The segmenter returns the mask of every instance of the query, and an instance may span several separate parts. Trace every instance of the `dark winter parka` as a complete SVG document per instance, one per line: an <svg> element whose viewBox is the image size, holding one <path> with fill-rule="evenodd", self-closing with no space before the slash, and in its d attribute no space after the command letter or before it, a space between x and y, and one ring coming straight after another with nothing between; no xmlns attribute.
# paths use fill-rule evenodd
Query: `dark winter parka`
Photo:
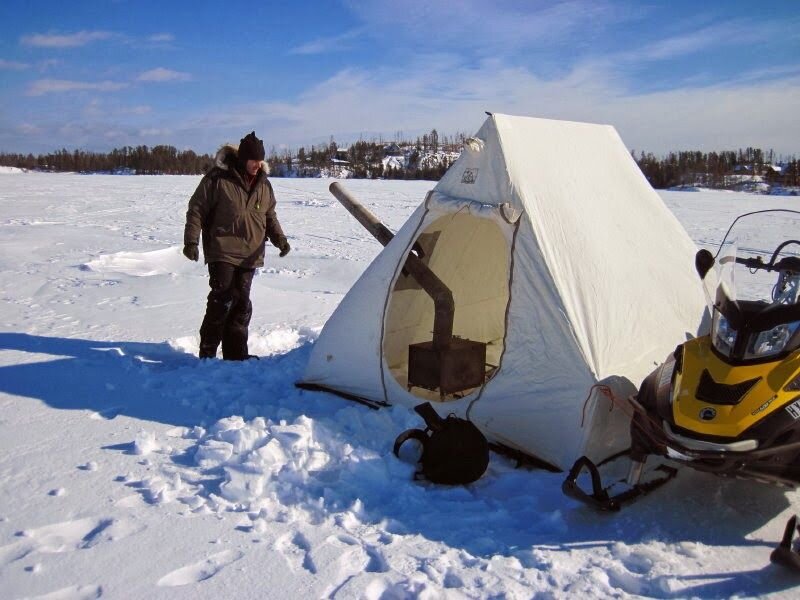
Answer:
<svg viewBox="0 0 800 600"><path fill-rule="evenodd" d="M264 265L265 243L267 239L276 247L280 247L287 242L275 212L276 202L272 188L267 178L267 165L263 161L250 190L237 167L237 146L225 145L217 153L215 166L204 176L189 202L184 233L184 244L197 244L202 231L203 254L206 263L223 262L246 268L256 268Z"/></svg>

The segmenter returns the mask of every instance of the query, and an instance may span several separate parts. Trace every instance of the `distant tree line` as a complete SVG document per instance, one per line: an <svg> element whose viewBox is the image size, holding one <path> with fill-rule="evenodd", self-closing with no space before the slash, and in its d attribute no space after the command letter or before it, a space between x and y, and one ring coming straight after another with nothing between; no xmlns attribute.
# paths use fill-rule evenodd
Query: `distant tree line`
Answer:
<svg viewBox="0 0 800 600"><path fill-rule="evenodd" d="M303 177L338 176L357 178L421 179L438 180L459 155L466 135L442 136L435 130L411 140L402 140L399 133L394 142L360 140L342 149L331 136L330 143L279 152L273 147L267 157L273 175ZM203 174L213 166L213 156L206 154L200 155L191 150L179 151L174 146L160 145L151 147L143 146L117 148L107 153L62 149L44 155L0 153L0 165L40 171L94 173L176 174Z"/></svg>
<svg viewBox="0 0 800 600"><path fill-rule="evenodd" d="M153 147L143 146L117 148L107 153L90 152L82 150L71 151L64 149L47 154L0 154L0 165L41 171L95 173L100 172L116 173L133 172L137 174L203 174L213 165L213 158L208 154L200 155L191 150L178 151L174 146L158 145Z"/></svg>
<svg viewBox="0 0 800 600"><path fill-rule="evenodd" d="M737 151L704 152L696 151L671 152L667 156L659 158L650 153L641 152L637 157L635 150L632 154L640 168L653 187L662 189L684 185L717 188L728 188L741 184L742 180L760 177L765 183L789 186L800 186L800 165L795 157L785 161L776 161L775 153L771 150L765 152L760 149L748 147Z"/></svg>
<svg viewBox="0 0 800 600"><path fill-rule="evenodd" d="M273 147L267 157L272 173L280 176L317 177L323 175L364 179L415 179L438 180L458 157L467 135L460 133L453 135L441 135L434 129L415 139L403 139L399 132L391 143L380 139L360 140L345 147L340 146L332 137L327 144L315 145L308 148L304 146L296 150L286 149L279 152Z"/></svg>
<svg viewBox="0 0 800 600"><path fill-rule="evenodd" d="M329 143L278 151L273 146L267 157L273 175L299 177L331 176L335 177L438 180L458 157L466 137L463 133L450 136L440 134L434 130L414 139L404 139L399 132L393 141L387 142L381 139L360 140L341 148L331 136ZM744 149L713 152L681 151L658 157L651 153L633 151L632 156L653 187L662 189L679 186L701 186L713 188L734 188L743 182L757 180L771 185L800 186L800 166L797 159L779 160L774 152L749 147ZM94 172L150 174L203 174L213 166L213 156L206 154L198 154L191 150L180 151L170 145L142 146L117 148L106 153L62 149L48 154L32 155L0 153L0 165L33 170L64 172Z"/></svg>

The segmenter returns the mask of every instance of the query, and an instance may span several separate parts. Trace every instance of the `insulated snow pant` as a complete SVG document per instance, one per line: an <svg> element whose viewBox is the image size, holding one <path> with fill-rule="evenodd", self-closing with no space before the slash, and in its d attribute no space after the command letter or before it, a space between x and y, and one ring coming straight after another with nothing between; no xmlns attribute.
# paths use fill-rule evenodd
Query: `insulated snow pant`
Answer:
<svg viewBox="0 0 800 600"><path fill-rule="evenodd" d="M247 344L249 323L252 315L252 306L249 296L255 269L243 268L222 262L214 262L208 264L211 291L208 295L206 313L200 329L200 358L212 358L216 356L217 349L221 341L223 360L245 360L249 357Z"/></svg>

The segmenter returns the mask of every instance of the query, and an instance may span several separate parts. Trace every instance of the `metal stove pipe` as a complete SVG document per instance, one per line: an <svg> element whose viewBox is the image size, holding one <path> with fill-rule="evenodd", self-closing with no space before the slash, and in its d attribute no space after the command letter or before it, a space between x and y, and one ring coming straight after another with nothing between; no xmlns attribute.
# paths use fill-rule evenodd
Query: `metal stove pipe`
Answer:
<svg viewBox="0 0 800 600"><path fill-rule="evenodd" d="M455 307L452 292L416 255L409 254L405 263L404 268L433 300L434 306L433 345L438 349L448 348L452 339ZM377 217L361 204L338 182L334 182L329 186L329 190L354 218L385 247L395 236Z"/></svg>

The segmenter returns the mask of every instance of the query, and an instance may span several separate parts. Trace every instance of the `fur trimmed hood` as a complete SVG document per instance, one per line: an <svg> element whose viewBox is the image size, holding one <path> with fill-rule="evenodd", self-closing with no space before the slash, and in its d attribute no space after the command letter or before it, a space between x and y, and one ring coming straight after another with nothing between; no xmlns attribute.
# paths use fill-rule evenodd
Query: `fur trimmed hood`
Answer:
<svg viewBox="0 0 800 600"><path fill-rule="evenodd" d="M238 155L238 144L225 143L220 147L215 156L215 166L223 170L228 170L231 165L234 164ZM260 168L267 176L270 172L269 164L265 161L261 161Z"/></svg>

